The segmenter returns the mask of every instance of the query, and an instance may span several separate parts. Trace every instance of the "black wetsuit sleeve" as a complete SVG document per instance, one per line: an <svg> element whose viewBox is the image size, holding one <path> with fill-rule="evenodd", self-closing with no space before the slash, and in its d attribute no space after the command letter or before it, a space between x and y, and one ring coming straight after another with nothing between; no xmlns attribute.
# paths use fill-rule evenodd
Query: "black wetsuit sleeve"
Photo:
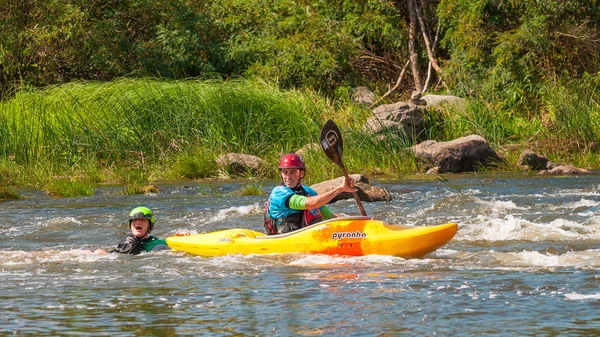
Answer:
<svg viewBox="0 0 600 337"><path fill-rule="evenodd" d="M125 238L118 244L117 248L110 251L111 253L115 253L130 254L135 255L140 253L143 247L139 238L130 234Z"/></svg>

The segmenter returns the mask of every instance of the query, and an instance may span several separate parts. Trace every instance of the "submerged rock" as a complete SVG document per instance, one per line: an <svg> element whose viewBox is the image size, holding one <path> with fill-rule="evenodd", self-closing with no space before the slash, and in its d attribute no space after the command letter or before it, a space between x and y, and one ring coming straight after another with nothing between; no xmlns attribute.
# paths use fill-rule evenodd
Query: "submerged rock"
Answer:
<svg viewBox="0 0 600 337"><path fill-rule="evenodd" d="M549 170L541 171L537 174L542 175L574 175L587 174L591 174L591 172L585 169L583 169L567 165L561 165L553 168Z"/></svg>

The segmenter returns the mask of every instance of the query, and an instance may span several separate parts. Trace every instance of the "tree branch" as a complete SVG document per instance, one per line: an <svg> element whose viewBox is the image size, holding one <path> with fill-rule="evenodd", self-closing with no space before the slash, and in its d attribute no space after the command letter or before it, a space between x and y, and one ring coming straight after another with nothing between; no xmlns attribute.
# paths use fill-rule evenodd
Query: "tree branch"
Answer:
<svg viewBox="0 0 600 337"><path fill-rule="evenodd" d="M439 66L434 54L432 45L429 37L427 33L427 28L419 9L417 7L416 0L409 0L409 5L412 4L412 5L408 7L413 7L414 11L419 23L422 33L426 47L427 55L431 66L435 69L441 79L443 72ZM444 85L445 87L445 82Z"/></svg>
<svg viewBox="0 0 600 337"><path fill-rule="evenodd" d="M399 76L395 85L391 88L382 96L372 103L369 107L369 108L373 108L378 103L389 95L398 88L401 82L406 70L408 66L411 62L410 60L406 62L406 63L402 69L402 70Z"/></svg>

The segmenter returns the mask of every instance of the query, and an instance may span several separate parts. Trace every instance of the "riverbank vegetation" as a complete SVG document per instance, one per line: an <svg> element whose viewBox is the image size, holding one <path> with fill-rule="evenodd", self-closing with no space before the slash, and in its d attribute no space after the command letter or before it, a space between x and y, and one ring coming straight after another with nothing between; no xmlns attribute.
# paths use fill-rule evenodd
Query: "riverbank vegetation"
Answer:
<svg viewBox="0 0 600 337"><path fill-rule="evenodd" d="M280 155L318 141L321 126L330 117L341 127L344 138L344 162L349 171L394 178L424 171L424 167L406 148L423 139L445 141L471 134L481 134L506 161L497 170L515 170L518 154L528 147L554 161L591 169L600 169L600 14L597 1L469 1L313 1L261 0L253 3L243 0L181 1L128 0L119 2L100 0L88 5L75 1L52 2L0 0L0 185L4 192L15 186L33 185L57 196L90 195L97 184L113 183L125 185L124 193L141 193L158 180L228 178L233 174L216 166L215 158L230 151L257 155L274 166L263 178L277 178L275 165ZM364 123L371 115L371 109L351 103L352 87L369 86L382 104L410 98L412 92L456 95L467 99L464 110L427 111L425 132L418 138L379 142L361 131ZM311 183L339 175L339 169L316 148L305 153Z"/></svg>
<svg viewBox="0 0 600 337"><path fill-rule="evenodd" d="M0 176L3 186L33 185L44 188L49 194L59 196L92 195L94 186L103 183L121 184L125 186L124 193L142 193L154 181L179 179L231 178L232 173L216 166L216 157L231 152L254 154L273 164L273 169L260 178L277 178L275 165L282 154L295 151L310 143L317 143L321 127L327 119L334 119L341 126L344 139L344 164L353 172L396 178L424 170L407 148L424 139L448 140L474 133L486 138L506 160L499 170L513 170L520 151L534 144L537 148L552 154L551 159L579 166L595 168L599 165L597 148L580 149L575 157L571 151L576 147L593 144L600 130L600 107L590 99L575 99L570 90L581 92L597 90L598 82L580 83L553 89L546 106L566 128L560 129L548 128L540 118L526 119L493 109L477 100L469 100L464 111L433 112L428 116L425 134L419 139L398 139L381 142L362 131L362 126L371 115L371 110L348 102L335 106L331 101L312 92L280 89L274 84L243 80L220 81L214 80L163 81L152 79L121 79L109 82L95 83L73 82L62 86L22 90L12 98L0 103L0 135L4 157L0 163ZM314 182L339 176L339 168L328 160L319 147L309 148L304 155L309 167L308 182ZM582 109L576 114L568 115L569 109ZM578 143L564 142L565 136Z"/></svg>

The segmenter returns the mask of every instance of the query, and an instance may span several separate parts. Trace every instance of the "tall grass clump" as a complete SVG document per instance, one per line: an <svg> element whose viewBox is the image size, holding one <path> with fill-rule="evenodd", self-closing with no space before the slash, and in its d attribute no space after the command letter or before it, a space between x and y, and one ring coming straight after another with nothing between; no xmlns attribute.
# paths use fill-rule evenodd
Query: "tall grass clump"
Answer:
<svg viewBox="0 0 600 337"><path fill-rule="evenodd" d="M13 158L0 158L0 187L4 187L14 185L22 181L24 176L24 173L22 167L18 165L14 162Z"/></svg>
<svg viewBox="0 0 600 337"><path fill-rule="evenodd" d="M417 136L413 129L411 133L399 132L379 133L376 137L359 129L348 132L348 136L350 144L345 151L349 167L356 167L361 168L361 173L369 175L385 174L388 175L402 175L409 172L413 172L417 169L414 154L409 149L418 142Z"/></svg>
<svg viewBox="0 0 600 337"><path fill-rule="evenodd" d="M170 170L166 175L170 178L177 179L198 179L214 177L218 169L216 162L216 158L218 155L204 148L194 152L184 152L177 156Z"/></svg>
<svg viewBox="0 0 600 337"><path fill-rule="evenodd" d="M218 153L239 152L274 158L277 153L293 151L316 139L322 123L320 114L329 108L329 103L315 94L296 91L283 91L271 84L258 81L234 80L230 81L206 80L167 81L152 79L120 79L111 82L101 83L76 82L40 90L29 89L18 92L15 97L0 104L0 159L11 157L18 163L29 167L40 162L49 162L54 171L68 170L84 158L93 157L101 167L127 166L145 169L157 162L171 162L174 154L187 153L211 153L204 158L211 161ZM183 156L177 165L190 166L182 176L205 177L213 170L211 165L186 160Z"/></svg>
<svg viewBox="0 0 600 337"><path fill-rule="evenodd" d="M75 179L61 178L62 179L53 180L46 185L44 189L48 195L55 197L65 197L88 196L92 196L94 193L94 185L91 181L83 180L83 181Z"/></svg>
<svg viewBox="0 0 600 337"><path fill-rule="evenodd" d="M426 119L427 129L427 138L446 141L474 134L480 135L491 143L499 145L509 143L525 141L534 135L543 131L543 126L538 118L529 119L519 114L503 110L499 106L494 106L480 99L468 99L463 109L450 108L443 111L432 111Z"/></svg>
<svg viewBox="0 0 600 337"><path fill-rule="evenodd" d="M5 200L13 200L24 199L25 197L17 192L13 189L12 188L0 187L0 201Z"/></svg>
<svg viewBox="0 0 600 337"><path fill-rule="evenodd" d="M542 95L547 111L546 117L548 124L548 129L549 133L562 138L570 140L570 142L577 142L587 147L591 143L597 144L600 137L600 74L596 75L586 75L579 81L566 80L562 81L556 81L545 86L542 91Z"/></svg>

